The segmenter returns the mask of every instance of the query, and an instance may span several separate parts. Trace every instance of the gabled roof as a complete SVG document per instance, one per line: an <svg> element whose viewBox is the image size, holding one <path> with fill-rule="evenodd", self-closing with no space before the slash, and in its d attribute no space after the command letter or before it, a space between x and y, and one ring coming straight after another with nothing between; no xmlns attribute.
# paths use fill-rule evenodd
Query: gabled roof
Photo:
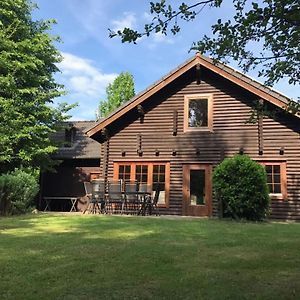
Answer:
<svg viewBox="0 0 300 300"><path fill-rule="evenodd" d="M99 159L100 157L99 143L98 143L86 135L85 133L89 128L93 127L96 123L95 121L70 121L65 124L74 130L75 130L74 139L73 143L68 147L61 146L55 154L54 157L58 159ZM53 134L52 137L53 140L59 143L65 143L65 129L62 129Z"/></svg>
<svg viewBox="0 0 300 300"><path fill-rule="evenodd" d="M209 58L198 53L193 57L182 64L149 87L132 98L108 116L92 127L86 132L88 136L92 137L97 133L107 126L138 105L142 103L148 98L166 86L180 76L192 68L198 65L202 66L223 77L258 96L258 97L267 101L281 108L285 107L288 103L290 99L282 94L254 80L240 72L224 64L216 62Z"/></svg>

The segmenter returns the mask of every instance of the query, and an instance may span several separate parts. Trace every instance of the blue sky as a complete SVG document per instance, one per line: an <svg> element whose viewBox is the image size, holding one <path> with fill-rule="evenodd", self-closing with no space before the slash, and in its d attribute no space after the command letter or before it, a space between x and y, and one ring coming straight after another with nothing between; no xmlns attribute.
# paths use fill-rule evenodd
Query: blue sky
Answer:
<svg viewBox="0 0 300 300"><path fill-rule="evenodd" d="M58 100L70 103L78 102L79 106L71 111L72 120L95 120L95 115L100 99L105 99L105 88L121 71L128 71L134 76L136 93L141 91L186 60L195 54L188 52L192 42L198 39L204 33L209 34L211 25L219 18L224 19L232 14L232 6L229 1L225 1L226 5L220 10L211 10L207 7L202 12L196 22L185 23L179 35L174 36L157 34L149 38L142 39L137 45L131 44L122 44L118 38L110 39L108 35L108 29L118 29L126 26L140 28L152 18L148 13L149 2L140 0L112 0L108 1L100 0L34 0L40 9L34 11L33 15L34 19L56 19L57 25L53 26L51 33L61 37L62 43L55 44L65 58L59 66L61 73L57 75L57 81L64 84L69 94ZM294 98L298 97L297 91L299 87L291 86L283 81L273 87L287 96ZM256 78L257 71L252 71L249 75ZM237 67L233 63L231 67ZM261 77L259 81L264 82Z"/></svg>

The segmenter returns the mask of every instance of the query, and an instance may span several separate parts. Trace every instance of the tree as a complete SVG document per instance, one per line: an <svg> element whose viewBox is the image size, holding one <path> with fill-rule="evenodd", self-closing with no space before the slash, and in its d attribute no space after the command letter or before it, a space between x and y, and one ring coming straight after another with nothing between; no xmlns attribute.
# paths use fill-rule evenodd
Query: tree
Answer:
<svg viewBox="0 0 300 300"><path fill-rule="evenodd" d="M134 86L134 82L133 77L130 73L126 72L121 72L119 76L110 84L106 87L107 100L100 100L99 113L100 111L100 117L105 117L131 98L135 95Z"/></svg>
<svg viewBox="0 0 300 300"><path fill-rule="evenodd" d="M258 3L245 0L232 0L235 11L233 18L225 21L220 19L212 27L213 38L205 35L202 39L193 43L191 50L195 50L205 54L207 53L218 60L227 62L229 58L238 61L240 67L247 72L250 68L261 67L257 75L266 77L266 84L271 85L283 78L288 78L290 84L300 84L300 11L299 0L265 0ZM119 36L123 42L137 42L139 38L158 32L166 35L169 33L178 34L181 29L180 21L194 21L205 8L221 9L225 1L221 0L209 0L197 1L190 5L182 3L175 7L170 4L165 0L154 3L150 1L150 12L153 16L152 22L144 25L144 30L140 31L128 28L114 32L110 29L110 37Z"/></svg>
<svg viewBox="0 0 300 300"><path fill-rule="evenodd" d="M56 64L61 61L61 55L52 43L59 39L52 37L47 33L54 21L32 21L31 10L36 7L28 0L2 0L0 4L0 123L0 174L19 167L46 168L51 162L50 156L57 148L49 139L50 134L55 131L62 122L68 118L66 114L72 106L62 103L54 108L53 99L64 93L63 87L54 81L54 73L58 71Z"/></svg>

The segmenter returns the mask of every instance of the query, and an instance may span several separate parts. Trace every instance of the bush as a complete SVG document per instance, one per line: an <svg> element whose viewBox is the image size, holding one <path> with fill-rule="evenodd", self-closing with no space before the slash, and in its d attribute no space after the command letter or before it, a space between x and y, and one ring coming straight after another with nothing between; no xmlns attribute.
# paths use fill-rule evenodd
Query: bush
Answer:
<svg viewBox="0 0 300 300"><path fill-rule="evenodd" d="M215 195L223 211L223 216L238 219L244 218L248 220L261 220L267 216L269 212L269 193L267 183L266 173L264 167L255 162L245 155L237 155L232 158L225 159L221 164L216 167L213 174L213 184Z"/></svg>
<svg viewBox="0 0 300 300"><path fill-rule="evenodd" d="M17 170L11 173L5 174L0 176L0 213L4 215L13 214L21 214L27 212L31 207L34 203L34 199L37 194L39 190L39 186L35 176L21 170Z"/></svg>

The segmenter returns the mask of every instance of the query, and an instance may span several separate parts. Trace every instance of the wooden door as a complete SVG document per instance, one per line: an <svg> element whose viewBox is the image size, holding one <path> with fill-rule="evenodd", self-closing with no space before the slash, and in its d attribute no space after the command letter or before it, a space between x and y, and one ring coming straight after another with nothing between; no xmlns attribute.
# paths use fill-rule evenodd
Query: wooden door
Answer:
<svg viewBox="0 0 300 300"><path fill-rule="evenodd" d="M212 212L212 185L211 180L212 170L211 165L203 164L188 164L183 166L183 215L198 216L211 216Z"/></svg>

